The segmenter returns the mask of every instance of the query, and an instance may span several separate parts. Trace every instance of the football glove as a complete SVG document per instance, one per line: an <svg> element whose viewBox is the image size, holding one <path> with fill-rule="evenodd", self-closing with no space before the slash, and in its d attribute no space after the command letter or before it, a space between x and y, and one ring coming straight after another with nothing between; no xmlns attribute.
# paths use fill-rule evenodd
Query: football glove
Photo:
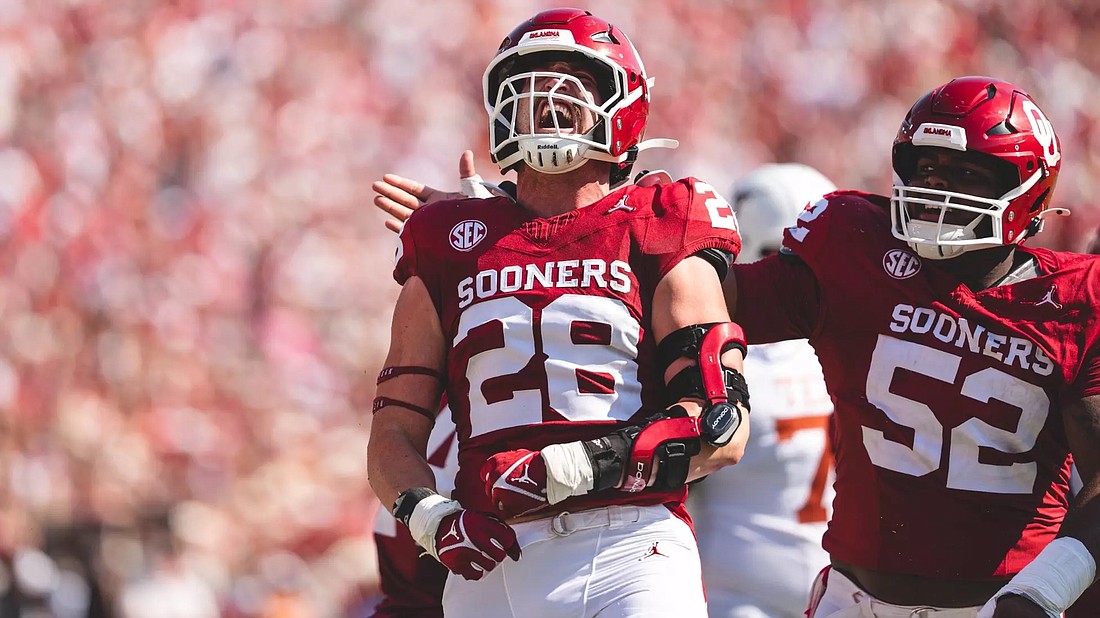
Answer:
<svg viewBox="0 0 1100 618"><path fill-rule="evenodd" d="M515 532L509 525L495 517L465 509L456 501L447 499L428 488L410 488L399 495L393 506L394 517L406 525L415 541L450 571L468 580L479 580L507 558L519 560L521 552Z"/></svg>
<svg viewBox="0 0 1100 618"><path fill-rule="evenodd" d="M520 449L495 454L482 465L481 472L485 493L502 517L508 518L530 513L547 505L547 477L546 464L539 451Z"/></svg>

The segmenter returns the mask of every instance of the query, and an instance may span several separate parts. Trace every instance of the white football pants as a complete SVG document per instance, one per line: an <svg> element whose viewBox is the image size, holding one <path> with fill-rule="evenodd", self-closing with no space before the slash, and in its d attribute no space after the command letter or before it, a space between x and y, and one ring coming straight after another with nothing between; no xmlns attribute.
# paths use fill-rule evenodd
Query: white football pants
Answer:
<svg viewBox="0 0 1100 618"><path fill-rule="evenodd" d="M606 507L525 522L513 525L523 552L519 562L508 559L479 581L469 581L452 574L448 579L442 596L446 618L664 618L669 616L703 618L707 616L697 543L689 526L661 505L640 507L626 505Z"/></svg>

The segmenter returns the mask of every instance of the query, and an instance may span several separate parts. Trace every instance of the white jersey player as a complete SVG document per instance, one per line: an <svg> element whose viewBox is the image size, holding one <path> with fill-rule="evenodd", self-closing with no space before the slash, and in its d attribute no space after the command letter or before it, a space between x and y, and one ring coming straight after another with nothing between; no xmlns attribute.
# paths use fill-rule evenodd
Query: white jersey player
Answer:
<svg viewBox="0 0 1100 618"><path fill-rule="evenodd" d="M753 386L753 434L740 464L720 470L692 488L688 504L698 534L710 616L714 618L802 618L814 577L830 560L820 546L832 500L832 460L827 433L832 406L816 355L805 340L753 346L744 363L746 377ZM735 184L732 200L743 236L742 261L752 261L778 250L784 230L808 203L836 188L818 171L801 164L770 164L756 169Z"/></svg>

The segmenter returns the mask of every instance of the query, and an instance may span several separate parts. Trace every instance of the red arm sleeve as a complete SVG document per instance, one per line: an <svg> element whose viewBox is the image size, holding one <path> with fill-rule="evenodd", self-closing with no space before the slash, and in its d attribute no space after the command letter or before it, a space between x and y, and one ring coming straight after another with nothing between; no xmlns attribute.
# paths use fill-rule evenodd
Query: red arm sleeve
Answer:
<svg viewBox="0 0 1100 618"><path fill-rule="evenodd" d="M737 307L732 318L744 328L749 345L793 339L808 338L818 326L821 314L819 285L812 270L803 262L797 258L774 255L749 264L734 264L731 271L735 281L727 281L727 285L734 283L737 287Z"/></svg>

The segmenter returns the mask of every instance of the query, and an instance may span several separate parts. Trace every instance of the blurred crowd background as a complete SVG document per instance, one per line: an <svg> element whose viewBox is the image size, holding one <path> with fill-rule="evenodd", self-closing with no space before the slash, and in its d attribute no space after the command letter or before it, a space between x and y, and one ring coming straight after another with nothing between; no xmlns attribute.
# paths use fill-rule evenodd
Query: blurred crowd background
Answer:
<svg viewBox="0 0 1100 618"><path fill-rule="evenodd" d="M338 618L364 616L378 588L370 533L376 502L366 482L364 457L374 380L386 353L391 306L398 290L389 275L394 240L371 205L371 181L390 171L451 188L461 150L473 147L483 176L501 179L487 157L480 75L505 33L535 11L562 3L491 0L0 0L0 617ZM574 2L618 24L632 37L656 82L649 137L678 137L679 151L645 153L639 166L698 176L721 188L761 162L800 161L819 168L841 185L888 193L890 142L909 105L925 91L956 74L993 74L1029 89L1061 136L1065 159L1054 202L1073 211L1072 218L1051 222L1036 244L1082 251L1100 220L1100 4L1092 0L897 0L655 0Z"/></svg>

